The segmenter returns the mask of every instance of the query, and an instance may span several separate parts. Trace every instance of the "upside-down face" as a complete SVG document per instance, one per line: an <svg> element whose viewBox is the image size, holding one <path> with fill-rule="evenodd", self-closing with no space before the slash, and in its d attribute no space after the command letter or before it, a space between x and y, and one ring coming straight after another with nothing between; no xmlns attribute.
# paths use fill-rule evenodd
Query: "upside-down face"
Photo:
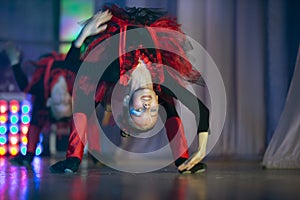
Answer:
<svg viewBox="0 0 300 200"><path fill-rule="evenodd" d="M57 81L52 88L51 93L51 97L48 98L47 103L47 107L50 107L51 113L53 117L57 120L67 117L71 117L72 113L71 97L68 91L67 84L65 78L62 76L60 76Z"/></svg>
<svg viewBox="0 0 300 200"><path fill-rule="evenodd" d="M155 92L151 89L145 88L141 88L137 90L132 94L129 104L129 111L132 121L136 127L137 128L141 130L147 130L153 128L158 118L158 97Z"/></svg>

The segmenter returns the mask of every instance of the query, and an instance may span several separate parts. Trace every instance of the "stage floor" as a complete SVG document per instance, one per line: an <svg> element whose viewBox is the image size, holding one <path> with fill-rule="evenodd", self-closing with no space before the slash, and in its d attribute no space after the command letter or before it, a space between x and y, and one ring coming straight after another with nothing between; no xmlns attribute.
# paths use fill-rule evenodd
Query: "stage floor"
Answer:
<svg viewBox="0 0 300 200"><path fill-rule="evenodd" d="M208 170L204 173L192 175L182 175L178 174L176 168L172 165L166 167L160 170L154 172L138 174L132 173L120 172L105 166L94 165L89 159L85 158L78 173L71 175L49 173L48 167L58 159L42 157L40 158L35 158L32 170L21 167L12 166L8 161L7 156L0 159L0 165L1 169L0 174L0 199L53 199L57 200L64 199L102 199L107 200L111 199L148 200L157 200L161 199L165 200L222 199L282 199L286 200L291 199L300 199L300 170L263 170L259 161L231 161L207 160Z"/></svg>

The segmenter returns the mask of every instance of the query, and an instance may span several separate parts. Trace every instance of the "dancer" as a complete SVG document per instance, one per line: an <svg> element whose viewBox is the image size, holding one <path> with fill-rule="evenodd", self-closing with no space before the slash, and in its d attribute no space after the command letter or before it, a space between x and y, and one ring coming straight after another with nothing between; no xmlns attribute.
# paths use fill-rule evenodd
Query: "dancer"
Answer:
<svg viewBox="0 0 300 200"><path fill-rule="evenodd" d="M75 96L86 96L93 95L92 89L96 89L95 102L104 106L104 107L109 116L111 104L111 95L116 84L122 85L129 90L128 94L124 98L124 108L125 112L124 116L128 115L123 122L124 127L120 127L122 135L133 135L143 131L151 130L154 126L157 120L158 111L158 104L162 105L167 113L165 125L166 130L169 141L173 139L177 133L180 134L181 141L171 144L176 165L180 173L194 173L205 171L206 165L199 162L205 157L206 151L206 146L209 124L209 112L206 106L195 96L178 83L181 78L196 83L201 79L200 74L185 60L169 52L163 52L153 49L140 48L122 55L107 68L101 78L98 85L89 81L91 74L84 76L78 77L80 85L75 89ZM165 13L155 9L135 8L123 9L116 6L108 7L109 11L101 12L98 13L86 22L82 30L74 42L67 56L72 59L66 62L68 66L72 66L76 73L82 61L77 58L84 58L89 54L92 49L107 38L115 34L120 33L120 38L119 47L126 43L126 29L150 26L165 27L180 31L179 25L174 21L169 18L165 18ZM83 102L77 101L78 105L75 105L74 116L74 120L77 129L73 129L69 138L69 146L67 151L66 160L60 161L49 167L53 173L64 173L68 172L73 173L77 171L82 158L84 145L85 131L87 124L87 118L93 111L88 110ZM200 142L198 151L188 159L188 148L182 125L174 104L174 98L179 100L193 112L198 122L198 130ZM103 60L113 49L109 45L104 49L100 50L100 53L96 57ZM151 63L158 63L172 67L180 75L174 78L174 73L168 71L161 65L155 65ZM134 44L125 44L128 46L143 45L143 41L135 40ZM155 36L148 31L148 38L153 41ZM190 102L197 102L198 111L194 111L195 107ZM174 85L173 91L163 85ZM101 67L97 62L93 67ZM80 55L83 46L85 52ZM201 120L199 119L198 109L201 115Z"/></svg>
<svg viewBox="0 0 300 200"><path fill-rule="evenodd" d="M31 62L36 68L31 80L29 81L21 66L21 52L12 43L8 43L4 49L8 57L17 83L21 91L26 93L31 94L31 99L33 106L31 114L31 120L27 136L28 138L27 150L25 155L19 154L10 160L11 164L19 165L30 166L34 158L37 145L39 141L39 136L42 130L58 120L65 123L70 124L70 117L72 116L71 95L73 83L75 79L75 73L63 69L65 55L54 52L41 57L37 62Z"/></svg>

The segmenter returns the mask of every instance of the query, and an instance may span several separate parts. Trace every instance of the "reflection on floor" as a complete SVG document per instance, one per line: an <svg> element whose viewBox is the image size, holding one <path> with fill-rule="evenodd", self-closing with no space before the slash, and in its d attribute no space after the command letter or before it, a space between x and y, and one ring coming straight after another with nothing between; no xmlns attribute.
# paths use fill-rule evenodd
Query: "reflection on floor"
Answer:
<svg viewBox="0 0 300 200"><path fill-rule="evenodd" d="M0 157L0 199L98 199L132 199L153 200L162 199L166 200L170 199L174 200L215 199L299 199L300 195L300 170L263 170L258 161L225 161L207 160L208 168L207 172L195 175L182 175L178 174L176 168L172 165L166 167L160 170L153 172L136 174L117 171L106 166L95 165L89 160L85 159L82 164L79 172L73 175L55 174L51 174L48 169L49 165L57 161L57 159L45 158L35 158L32 169L27 169L23 167L12 166L8 161L8 157Z"/></svg>

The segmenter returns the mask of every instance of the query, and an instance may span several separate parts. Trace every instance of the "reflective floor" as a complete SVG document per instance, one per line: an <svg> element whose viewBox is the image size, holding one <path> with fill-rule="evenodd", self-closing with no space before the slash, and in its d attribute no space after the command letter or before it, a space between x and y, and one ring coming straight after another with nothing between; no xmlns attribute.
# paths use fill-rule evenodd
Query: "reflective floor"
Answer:
<svg viewBox="0 0 300 200"><path fill-rule="evenodd" d="M117 171L105 166L94 165L91 161L85 158L78 173L71 175L55 174L51 174L48 169L49 165L57 161L57 159L45 158L35 158L33 165L33 169L11 166L6 157L0 159L0 199L53 199L57 200L64 199L108 199L153 200L162 199L166 200L170 199L174 200L197 199L291 199L300 199L300 170L263 170L259 162L247 161L226 161L207 160L208 169L205 173L194 175L182 175L178 174L174 166L172 165L157 171L149 173L135 174Z"/></svg>

